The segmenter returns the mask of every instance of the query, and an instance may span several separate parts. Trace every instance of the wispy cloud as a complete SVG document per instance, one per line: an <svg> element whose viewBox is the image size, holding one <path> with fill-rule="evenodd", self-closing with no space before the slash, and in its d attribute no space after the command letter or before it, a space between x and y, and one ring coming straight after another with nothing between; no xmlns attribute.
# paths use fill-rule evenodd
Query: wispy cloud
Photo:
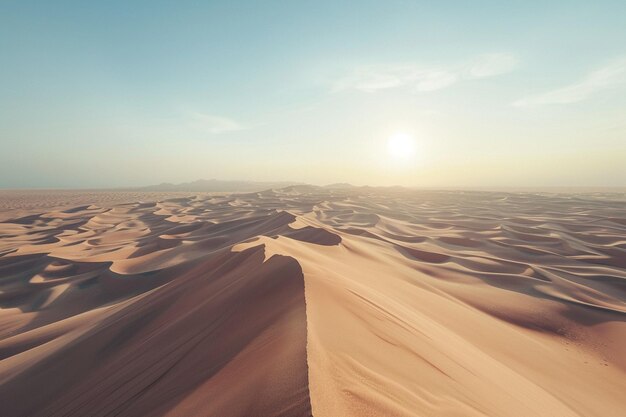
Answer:
<svg viewBox="0 0 626 417"><path fill-rule="evenodd" d="M201 113L192 113L192 118L194 126L199 129L206 131L212 134L219 134L228 132L237 131L245 129L240 123L230 118L222 116Z"/></svg>
<svg viewBox="0 0 626 417"><path fill-rule="evenodd" d="M467 64L466 70L464 74L465 78L482 78L491 77L507 73L513 71L517 66L519 62L518 58L514 55L503 53L493 53L489 54L484 54L477 57Z"/></svg>
<svg viewBox="0 0 626 417"><path fill-rule="evenodd" d="M371 92L404 86L408 86L417 91L429 91L436 90L447 87L453 84L457 81L457 75L444 69L432 68L421 68L417 66L409 65L386 65L382 66L372 66L357 68L352 74L337 81L334 86L335 91L354 89L367 92Z"/></svg>
<svg viewBox="0 0 626 417"><path fill-rule="evenodd" d="M375 65L358 67L350 74L337 80L333 86L333 91L358 90L366 92L372 92L401 87L408 88L415 92L433 91L446 88L464 79L471 79L491 77L512 71L517 66L518 60L514 55L497 53L481 55L465 63L447 66L429 66L417 64L393 65Z"/></svg>
<svg viewBox="0 0 626 417"><path fill-rule="evenodd" d="M592 72L580 81L567 86L543 93L526 97L514 102L513 105L522 107L535 106L554 104L567 104L579 102L602 90L621 84L626 83L626 58L621 58L604 67Z"/></svg>

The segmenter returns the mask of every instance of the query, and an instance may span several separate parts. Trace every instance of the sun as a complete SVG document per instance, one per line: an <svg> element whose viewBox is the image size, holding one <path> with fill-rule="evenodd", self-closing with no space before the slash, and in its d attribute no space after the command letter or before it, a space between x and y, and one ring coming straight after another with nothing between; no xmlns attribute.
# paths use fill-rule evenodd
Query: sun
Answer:
<svg viewBox="0 0 626 417"><path fill-rule="evenodd" d="M414 138L410 135L406 133L399 132L390 136L387 140L387 148L389 155L395 159L408 159L413 157L415 153L415 143Z"/></svg>

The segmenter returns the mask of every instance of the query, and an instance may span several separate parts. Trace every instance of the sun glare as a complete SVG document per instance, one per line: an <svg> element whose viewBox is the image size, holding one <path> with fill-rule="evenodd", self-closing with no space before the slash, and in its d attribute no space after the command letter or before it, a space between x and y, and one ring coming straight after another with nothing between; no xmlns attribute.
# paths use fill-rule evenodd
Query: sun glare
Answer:
<svg viewBox="0 0 626 417"><path fill-rule="evenodd" d="M396 159L408 159L414 156L415 152L415 144L414 139L411 135L404 133L395 133L388 138L387 143L387 149L390 156Z"/></svg>

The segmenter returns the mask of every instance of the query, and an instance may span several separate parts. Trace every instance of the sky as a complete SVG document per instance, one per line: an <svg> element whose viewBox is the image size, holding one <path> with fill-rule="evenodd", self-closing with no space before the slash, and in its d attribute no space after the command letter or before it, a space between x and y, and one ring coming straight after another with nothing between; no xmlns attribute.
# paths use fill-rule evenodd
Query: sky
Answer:
<svg viewBox="0 0 626 417"><path fill-rule="evenodd" d="M231 180L294 181L321 184L348 182L355 184L448 187L626 186L626 3L622 1L310 1L109 1L105 2L2 0L0 4L0 188L70 188L121 187L214 178ZM389 149L397 135L408 138L406 147Z"/></svg>

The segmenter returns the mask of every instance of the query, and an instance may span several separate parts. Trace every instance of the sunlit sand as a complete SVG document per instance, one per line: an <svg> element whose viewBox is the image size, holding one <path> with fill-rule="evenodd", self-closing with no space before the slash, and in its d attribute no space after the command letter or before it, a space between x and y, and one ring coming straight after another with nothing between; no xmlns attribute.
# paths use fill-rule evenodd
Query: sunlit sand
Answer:
<svg viewBox="0 0 626 417"><path fill-rule="evenodd" d="M626 208L623 194L553 194L488 192L416 191L404 189L296 186L256 193L225 195L102 195L74 192L71 206L60 207L49 195L34 199L3 197L0 233L0 399L3 416L150 416L485 416L622 416L626 384L626 303Z"/></svg>

